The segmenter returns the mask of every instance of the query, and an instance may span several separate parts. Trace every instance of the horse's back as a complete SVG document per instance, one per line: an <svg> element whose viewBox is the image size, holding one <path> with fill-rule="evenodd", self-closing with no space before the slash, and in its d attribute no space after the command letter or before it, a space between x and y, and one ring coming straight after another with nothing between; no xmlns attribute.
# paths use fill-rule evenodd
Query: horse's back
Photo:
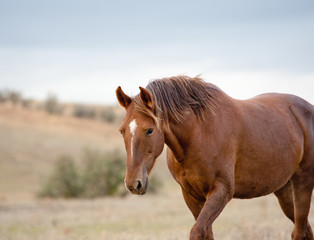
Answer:
<svg viewBox="0 0 314 240"><path fill-rule="evenodd" d="M285 111L292 115L295 118L299 128L301 129L304 139L304 146L309 145L307 146L313 149L314 147L314 106L305 100L297 96L288 94L269 93L271 94L263 94L256 97L256 100L261 101L258 99L272 103L269 106L274 108L280 111ZM309 149L304 149L305 152Z"/></svg>
<svg viewBox="0 0 314 240"><path fill-rule="evenodd" d="M305 100L297 96L289 94L271 93L266 94L262 94L248 100L246 100L247 106L252 105L256 112L258 112L257 108L258 109L262 109L263 114L270 115L267 117L276 116L281 117L286 116L295 117L291 119L287 118L283 120L288 121L290 120L292 121L297 120L298 125L301 129L304 135L311 133L312 136L308 136L314 138L314 106Z"/></svg>

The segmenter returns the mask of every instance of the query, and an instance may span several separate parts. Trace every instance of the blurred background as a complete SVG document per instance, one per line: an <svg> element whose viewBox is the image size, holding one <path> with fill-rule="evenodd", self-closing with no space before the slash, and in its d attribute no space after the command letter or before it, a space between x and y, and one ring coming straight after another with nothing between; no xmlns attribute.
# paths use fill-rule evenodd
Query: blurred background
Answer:
<svg viewBox="0 0 314 240"><path fill-rule="evenodd" d="M149 80L181 74L192 76L200 74L207 81L214 83L234 98L245 99L266 92L279 92L295 94L314 104L314 4L313 0L217 1L95 1L58 1L20 0L0 1L0 239L186 239L194 221L181 196L180 189L171 177L162 154L151 177L151 192L143 197L131 196L123 187L125 153L123 142L118 130L125 111L116 105L115 90L120 85L128 95L138 95L138 87L147 85ZM275 198L268 197L247 201L232 200L214 225L216 239L289 239L293 226L283 215ZM314 213L312 209L310 216L312 227L314 222Z"/></svg>

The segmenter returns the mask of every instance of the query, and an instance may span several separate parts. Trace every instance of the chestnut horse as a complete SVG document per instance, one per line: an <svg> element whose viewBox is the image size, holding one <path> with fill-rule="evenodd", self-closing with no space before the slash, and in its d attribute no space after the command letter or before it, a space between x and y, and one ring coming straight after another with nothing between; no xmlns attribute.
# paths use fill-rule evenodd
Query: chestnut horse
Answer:
<svg viewBox="0 0 314 240"><path fill-rule="evenodd" d="M273 93L260 95L248 100L234 100L213 84L207 83L198 77L177 76L151 81L146 88L140 88L140 94L134 97L128 97L119 86L115 92L119 102L127 111L120 130L123 136L127 153L125 185L133 194L144 194L148 187L148 177L154 165L155 159L161 154L164 144L168 145L167 154L167 164L172 175L181 187L185 202L197 221L190 232L190 239L213 239L212 224L228 202L233 198L252 198L274 193L278 199L283 212L295 225L291 236L293 240L313 240L313 234L308 219L314 182L314 106L297 96Z"/></svg>

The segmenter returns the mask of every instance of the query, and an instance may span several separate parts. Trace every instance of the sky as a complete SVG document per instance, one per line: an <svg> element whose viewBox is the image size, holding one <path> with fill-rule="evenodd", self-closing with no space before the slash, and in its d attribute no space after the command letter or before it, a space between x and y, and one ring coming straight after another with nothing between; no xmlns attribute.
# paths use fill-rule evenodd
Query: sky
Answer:
<svg viewBox="0 0 314 240"><path fill-rule="evenodd" d="M201 74L205 81L212 82L234 98L245 99L266 92L282 92L299 95L314 104L314 0L266 0L262 1L242 0L201 1L171 0L164 1L134 0L99 1L63 0L46 1L42 0L0 0L0 89L12 89L20 91L24 96L42 100L50 93L57 95L60 101L99 104L116 104L115 89L120 85L127 94L135 96L139 92L138 87L147 85L150 80L182 74L193 76Z"/></svg>

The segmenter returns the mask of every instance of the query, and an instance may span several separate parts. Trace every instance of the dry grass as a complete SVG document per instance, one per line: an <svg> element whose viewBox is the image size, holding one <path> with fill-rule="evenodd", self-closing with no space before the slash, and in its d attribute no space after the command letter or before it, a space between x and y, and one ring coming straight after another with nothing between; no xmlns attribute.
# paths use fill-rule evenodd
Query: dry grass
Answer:
<svg viewBox="0 0 314 240"><path fill-rule="evenodd" d="M117 198L108 198L92 200L39 200L33 199L16 202L2 202L0 206L0 239L7 240L34 240L45 239L49 240L82 239L86 240L101 239L105 240L109 239L116 240L128 239L132 240L161 239L170 240L188 239L188 235L194 221L177 189L172 193L165 193L155 196L150 195L144 196L129 196L125 199ZM269 196L263 198L251 200L232 200L215 223L214 228L216 239L251 240L280 239L284 240L289 239L293 226L283 215L274 196ZM311 224L314 224L314 212L311 211Z"/></svg>
<svg viewBox="0 0 314 240"><path fill-rule="evenodd" d="M76 156L80 155L82 148L89 147L102 151L111 150L115 148L123 148L123 141L117 132L118 126L107 124L103 122L75 118L68 116L52 116L45 113L33 110L27 110L10 106L0 105L0 240L92 240L96 239L105 240L151 240L163 239L167 240L188 239L189 232L194 223L194 219L186 206L180 193L179 186L171 179L164 160L159 160L154 171L164 179L164 187L160 195L130 196L123 198L107 198L91 200L66 200L36 199L34 195L43 179L49 174L54 161L62 153L67 153ZM252 200L232 200L214 224L214 231L216 239L233 240L264 240L268 239L284 240L289 239L293 226L283 215L275 197L271 195L266 197ZM310 214L310 223L314 226L314 209Z"/></svg>
<svg viewBox="0 0 314 240"><path fill-rule="evenodd" d="M24 191L29 192L38 190L38 183L50 173L52 164L60 154L66 154L77 157L81 154L84 148L96 149L102 151L108 151L117 148L122 148L123 142L118 133L118 126L105 123L101 121L96 121L76 118L68 116L60 116L50 115L42 111L28 110L8 105L0 105L0 192L17 192Z"/></svg>

